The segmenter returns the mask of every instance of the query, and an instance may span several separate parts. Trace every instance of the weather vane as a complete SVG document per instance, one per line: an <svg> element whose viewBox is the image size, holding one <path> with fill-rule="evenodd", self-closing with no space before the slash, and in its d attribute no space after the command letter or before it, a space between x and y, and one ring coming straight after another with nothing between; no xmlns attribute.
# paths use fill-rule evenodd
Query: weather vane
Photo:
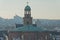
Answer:
<svg viewBox="0 0 60 40"><path fill-rule="evenodd" d="M30 2L27 2L27 6L29 3Z"/></svg>

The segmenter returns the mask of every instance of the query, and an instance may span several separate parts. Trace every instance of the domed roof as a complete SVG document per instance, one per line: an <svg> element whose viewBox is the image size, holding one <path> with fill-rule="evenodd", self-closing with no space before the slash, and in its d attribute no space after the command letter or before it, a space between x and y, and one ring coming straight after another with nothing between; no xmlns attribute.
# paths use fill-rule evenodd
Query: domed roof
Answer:
<svg viewBox="0 0 60 40"><path fill-rule="evenodd" d="M25 8L25 11L30 11L31 10L30 6L27 5Z"/></svg>

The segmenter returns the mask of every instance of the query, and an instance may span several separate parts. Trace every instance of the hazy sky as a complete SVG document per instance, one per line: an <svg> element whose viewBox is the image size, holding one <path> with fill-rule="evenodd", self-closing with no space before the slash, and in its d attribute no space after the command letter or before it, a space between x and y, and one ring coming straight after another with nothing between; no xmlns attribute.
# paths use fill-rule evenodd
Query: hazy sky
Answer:
<svg viewBox="0 0 60 40"><path fill-rule="evenodd" d="M60 0L0 0L0 16L4 18L13 18L13 16L18 15L22 17L24 16L24 7L26 6L26 2L29 1L29 4L32 10L32 14L31 12L33 18L46 19L60 19Z"/></svg>

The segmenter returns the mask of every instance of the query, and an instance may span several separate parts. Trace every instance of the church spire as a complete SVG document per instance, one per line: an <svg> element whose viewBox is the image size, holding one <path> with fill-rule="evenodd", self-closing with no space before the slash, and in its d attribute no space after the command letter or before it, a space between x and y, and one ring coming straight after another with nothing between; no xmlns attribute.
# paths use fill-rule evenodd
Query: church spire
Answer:
<svg viewBox="0 0 60 40"><path fill-rule="evenodd" d="M24 21L24 25L32 25L32 20L31 13L31 9L29 5L28 4L30 2L27 2L27 4L25 8L24 11L24 19L23 17Z"/></svg>
<svg viewBox="0 0 60 40"><path fill-rule="evenodd" d="M24 11L28 11L26 12L31 11L31 9L29 5L29 2L26 2L27 4L24 10Z"/></svg>
<svg viewBox="0 0 60 40"><path fill-rule="evenodd" d="M27 2L27 6L29 4L28 0Z"/></svg>

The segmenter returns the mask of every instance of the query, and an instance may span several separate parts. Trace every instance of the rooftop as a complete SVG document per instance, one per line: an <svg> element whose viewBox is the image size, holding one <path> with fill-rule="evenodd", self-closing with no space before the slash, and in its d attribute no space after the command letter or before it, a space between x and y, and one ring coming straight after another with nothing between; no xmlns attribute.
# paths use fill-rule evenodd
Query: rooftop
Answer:
<svg viewBox="0 0 60 40"><path fill-rule="evenodd" d="M44 31L44 28L39 27L35 27L31 25L26 25L28 26L19 27L13 30L10 31L15 31L26 32L33 32L40 31L38 32Z"/></svg>

